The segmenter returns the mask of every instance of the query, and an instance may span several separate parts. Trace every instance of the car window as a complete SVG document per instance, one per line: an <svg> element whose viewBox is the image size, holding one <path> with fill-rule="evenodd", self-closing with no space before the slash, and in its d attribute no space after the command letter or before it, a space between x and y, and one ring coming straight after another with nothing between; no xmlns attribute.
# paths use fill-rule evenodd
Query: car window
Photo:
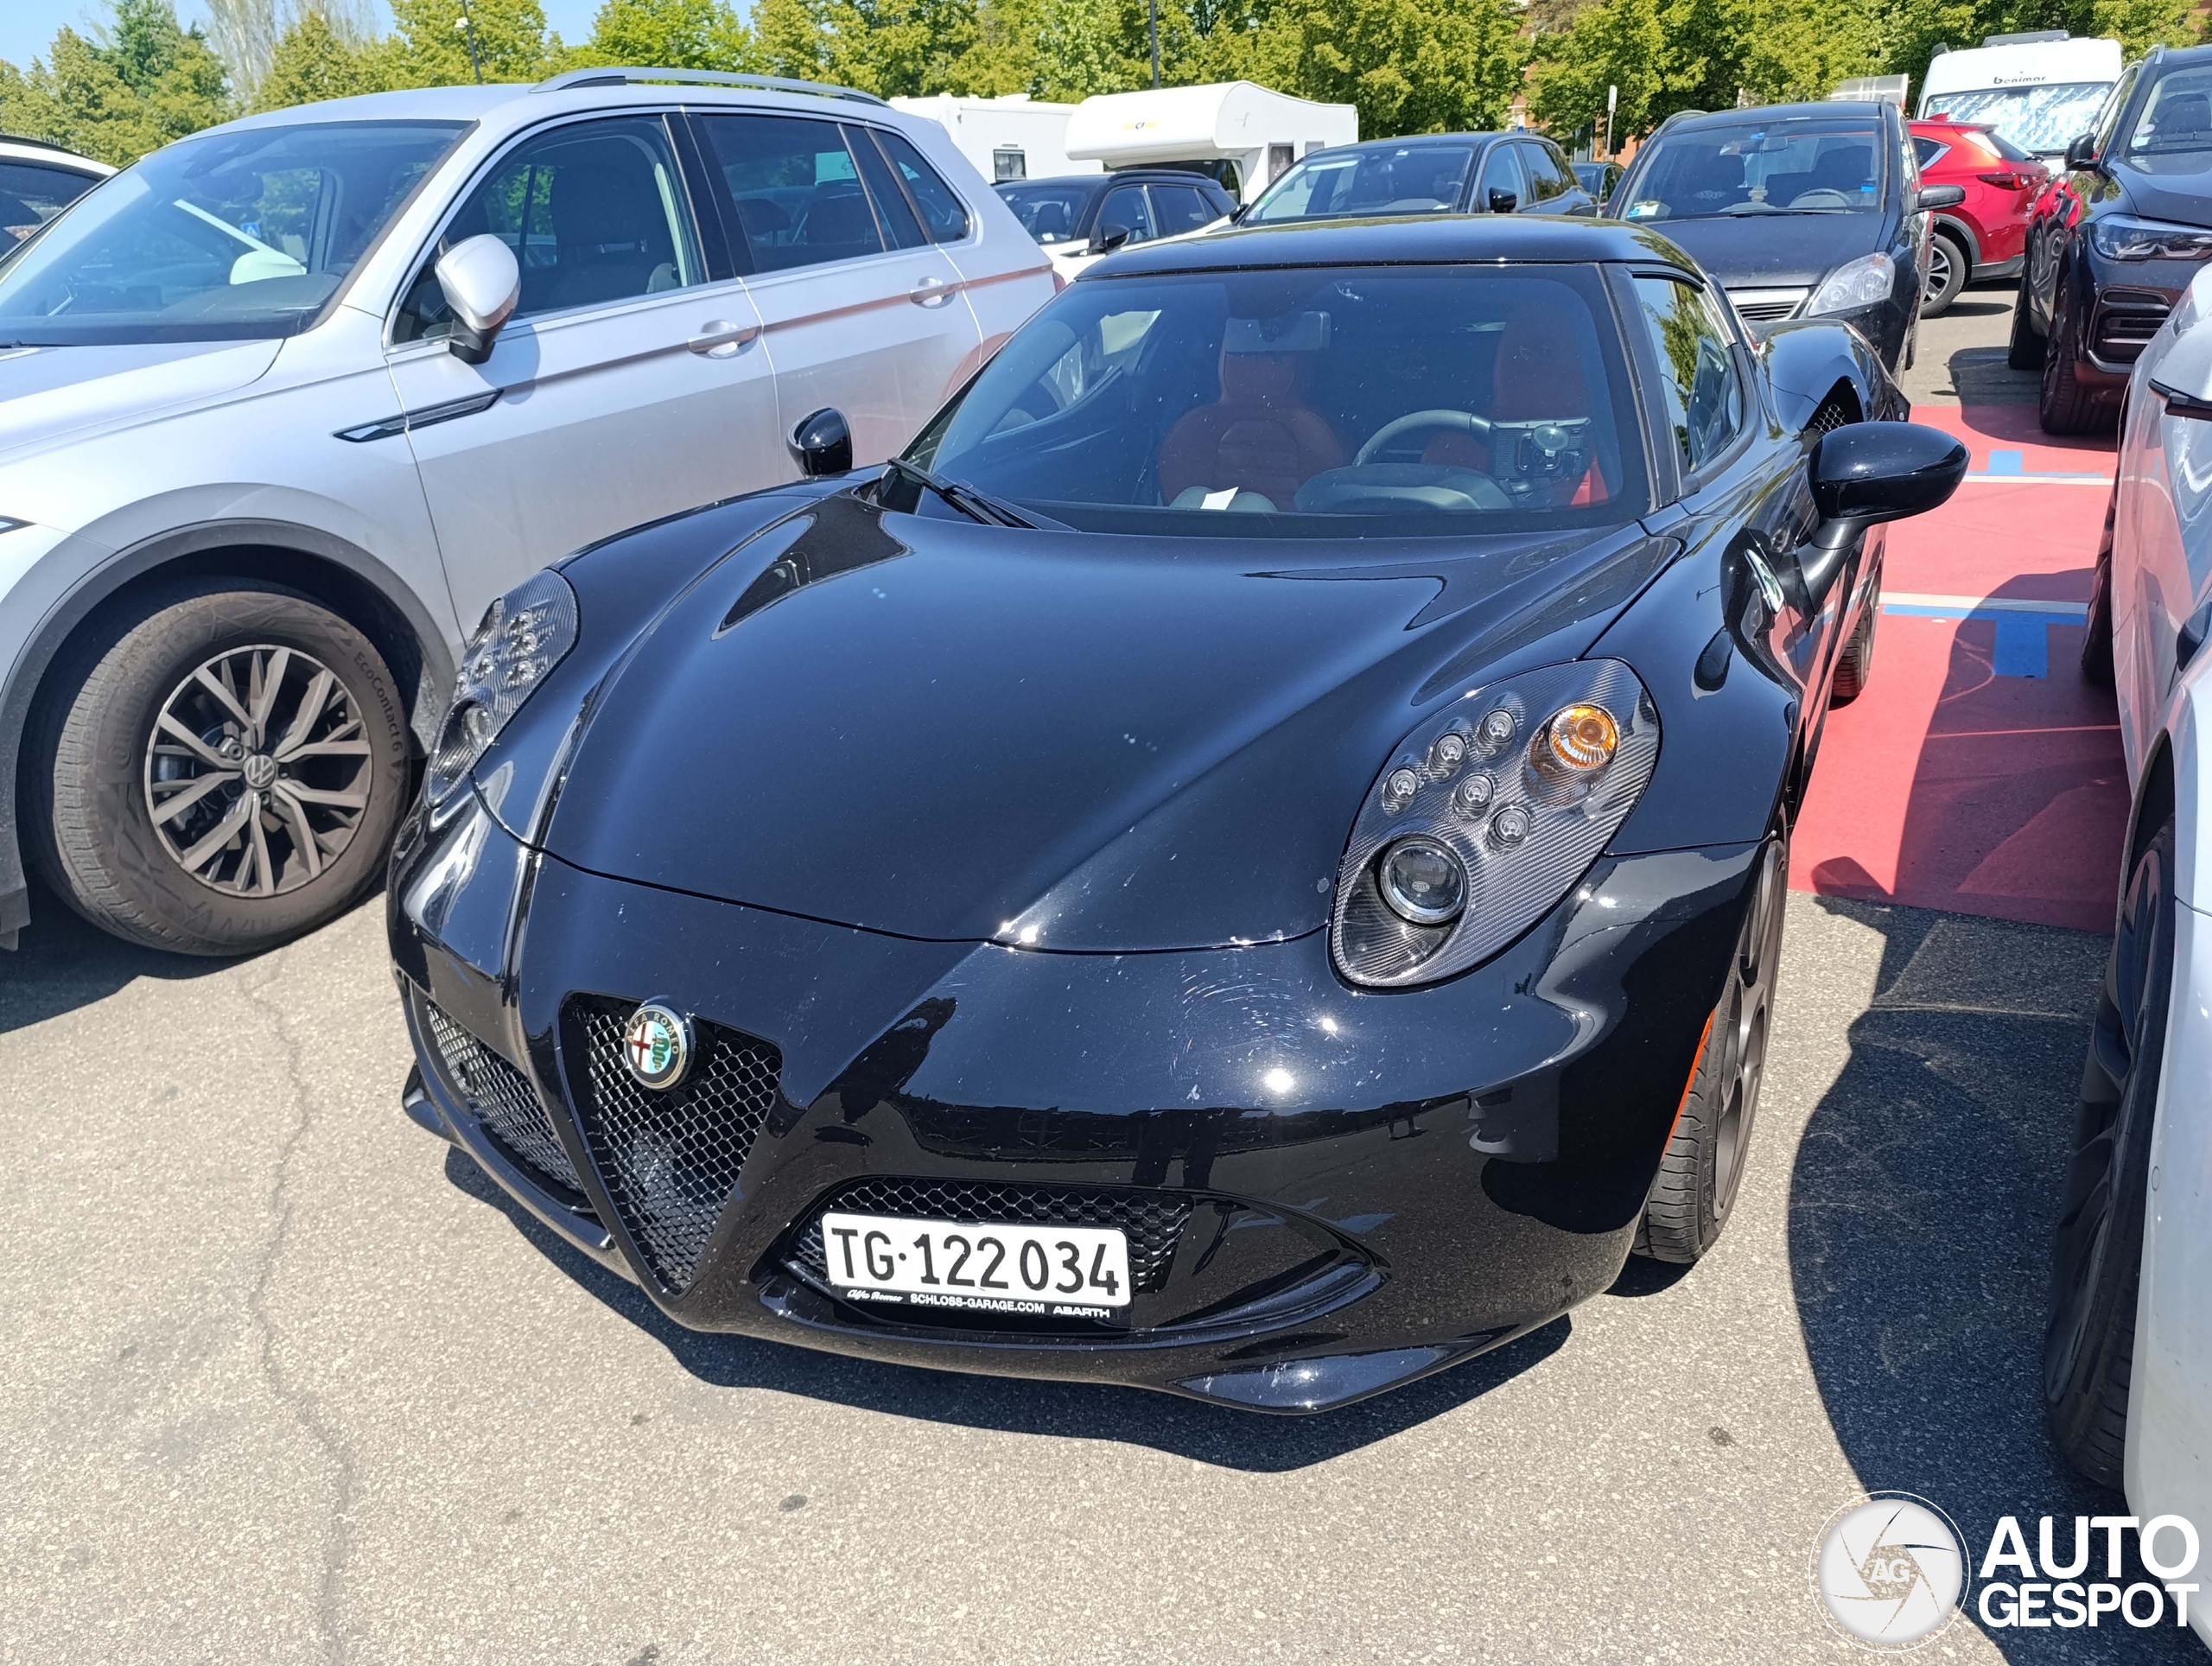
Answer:
<svg viewBox="0 0 2212 1666"><path fill-rule="evenodd" d="M2206 154L2212 151L2212 67L2178 68L2161 77L2154 85L2132 128L2120 158L2149 171L2197 173L2202 170Z"/></svg>
<svg viewBox="0 0 2212 1666"><path fill-rule="evenodd" d="M887 241L896 248L916 247L931 240L917 216L913 202L897 178L869 128L848 126L845 137L861 172Z"/></svg>
<svg viewBox="0 0 2212 1666"><path fill-rule="evenodd" d="M2057 149L2063 149L2082 132L2093 132L2095 151L2101 156L2109 152L2117 125L2131 98L2140 71L2140 65L2130 67L2097 106L2092 120L2082 123L2077 129L2059 141ZM2008 135L2025 145L2029 141L2008 131Z"/></svg>
<svg viewBox="0 0 2212 1666"><path fill-rule="evenodd" d="M872 129L918 207L933 242L955 242L966 238L969 228L969 215L961 199L903 135L888 130Z"/></svg>
<svg viewBox="0 0 2212 1666"><path fill-rule="evenodd" d="M21 240L99 182L95 176L77 171L25 162L0 161L0 247L5 247L5 239Z"/></svg>
<svg viewBox="0 0 2212 1666"><path fill-rule="evenodd" d="M89 196L47 234L13 249L0 273L0 340L57 345L269 338L291 334L315 320L365 251L465 130L459 123L398 122L306 123L215 131L181 141L153 154Z"/></svg>
<svg viewBox="0 0 2212 1666"><path fill-rule="evenodd" d="M1050 246L1074 240L1083 222L1084 212L1093 193L1087 185L1046 182L1001 187L998 193L1026 231L1040 245Z"/></svg>
<svg viewBox="0 0 2212 1666"><path fill-rule="evenodd" d="M1162 235L1170 236L1197 230L1221 216L1195 186L1155 184L1150 188L1153 203Z"/></svg>
<svg viewBox="0 0 2212 1666"><path fill-rule="evenodd" d="M681 174L661 118L644 116L566 124L525 140L502 156L449 221L440 239L441 251L483 233L495 236L514 251L522 272L516 320L628 300L700 283L703 272ZM394 341L422 339L449 330L451 320L435 275L435 251L418 271L395 318Z"/></svg>
<svg viewBox="0 0 2212 1666"><path fill-rule="evenodd" d="M1878 127L1862 124L1793 122L1771 127L1747 122L1661 135L1648 146L1624 191L1628 200L1621 218L1639 220L1789 213L1872 212L1879 209L1885 175L1885 137Z"/></svg>
<svg viewBox="0 0 2212 1666"><path fill-rule="evenodd" d="M735 221L754 272L775 271L881 253L887 244L844 130L830 121L776 116L694 115L705 143L713 172L728 191L722 207Z"/></svg>
<svg viewBox="0 0 2212 1666"><path fill-rule="evenodd" d="M1943 143L1923 137L1916 137L1912 142L1918 164L1923 170L1932 167L1948 152L1949 147Z"/></svg>
<svg viewBox="0 0 2212 1666"><path fill-rule="evenodd" d="M1936 95L1924 113L1958 122L1992 126L2025 149L2041 154L2062 153L2075 137L2093 129L2109 90L2107 83L2090 82L1989 88Z"/></svg>
<svg viewBox="0 0 2212 1666"><path fill-rule="evenodd" d="M1527 204L1530 195L1515 153L1517 147L1508 143L1494 146L1485 161L1474 203L1477 211L1489 208L1491 193L1500 191L1510 193L1516 198L1516 207Z"/></svg>
<svg viewBox="0 0 2212 1666"><path fill-rule="evenodd" d="M915 461L1086 530L1224 536L1359 537L1615 524L1647 502L1639 422L1621 336L1596 266L1369 267L1186 274L1075 283L1046 307L925 431L909 454Z"/></svg>
<svg viewBox="0 0 2212 1666"><path fill-rule="evenodd" d="M1320 152L1304 157L1270 186L1246 217L1250 222L1267 223L1361 215L1453 212L1459 207L1476 150L1467 143L1417 142Z"/></svg>
<svg viewBox="0 0 2212 1666"><path fill-rule="evenodd" d="M1516 147L1521 162L1529 185L1529 202L1541 204L1576 188L1571 175L1540 143L1522 143Z"/></svg>
<svg viewBox="0 0 2212 1666"><path fill-rule="evenodd" d="M1744 422L1744 397L1726 329L1711 297L1690 284L1669 278L1640 277L1635 281L1644 321L1650 333L1660 367L1660 386L1685 474L1694 474L1726 450Z"/></svg>
<svg viewBox="0 0 2212 1666"><path fill-rule="evenodd" d="M1096 225L1099 232L1112 225L1128 231L1127 243L1131 245L1152 239L1157 234L1141 185L1124 185L1109 191L1101 206Z"/></svg>

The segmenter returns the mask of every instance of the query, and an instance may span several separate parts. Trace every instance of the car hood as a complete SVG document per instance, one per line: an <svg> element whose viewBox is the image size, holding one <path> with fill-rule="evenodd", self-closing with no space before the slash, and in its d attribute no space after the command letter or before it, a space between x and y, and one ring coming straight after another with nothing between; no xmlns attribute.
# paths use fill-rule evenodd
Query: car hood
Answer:
<svg viewBox="0 0 2212 1666"><path fill-rule="evenodd" d="M911 938L1103 951L1215 946L1296 936L1321 926L1351 821L1389 750L1435 704L1506 668L1575 658L1675 549L1635 525L1570 537L1422 542L1410 564L1345 544L1154 539L1000 528L883 512L841 493L771 527L692 586L643 632L594 696L543 839L556 857L604 874Z"/></svg>
<svg viewBox="0 0 2212 1666"><path fill-rule="evenodd" d="M28 347L0 352L0 457L100 426L141 417L223 394L251 383L267 372L282 343L264 340Z"/></svg>
<svg viewBox="0 0 2212 1666"><path fill-rule="evenodd" d="M1885 216L1877 213L1839 212L1711 217L1647 222L1689 254L1725 288L1812 287L1840 263L1880 248Z"/></svg>
<svg viewBox="0 0 2212 1666"><path fill-rule="evenodd" d="M2114 172L2125 186L2127 209L2150 218L2194 226L2212 226L2212 153L2184 152L2131 158L2119 163Z"/></svg>

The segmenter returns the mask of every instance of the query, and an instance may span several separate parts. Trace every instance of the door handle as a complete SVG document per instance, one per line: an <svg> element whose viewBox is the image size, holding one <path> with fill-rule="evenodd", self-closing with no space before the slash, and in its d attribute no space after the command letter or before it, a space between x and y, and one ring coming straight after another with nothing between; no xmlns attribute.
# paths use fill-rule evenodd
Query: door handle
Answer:
<svg viewBox="0 0 2212 1666"><path fill-rule="evenodd" d="M739 326L726 320L715 319L703 323L701 334L690 339L687 344L690 352L711 358L722 359L731 357L747 346L760 333L759 327L751 325Z"/></svg>
<svg viewBox="0 0 2212 1666"><path fill-rule="evenodd" d="M942 279L933 277L925 277L918 281L910 292L909 299L918 305L931 308L941 305L952 293Z"/></svg>

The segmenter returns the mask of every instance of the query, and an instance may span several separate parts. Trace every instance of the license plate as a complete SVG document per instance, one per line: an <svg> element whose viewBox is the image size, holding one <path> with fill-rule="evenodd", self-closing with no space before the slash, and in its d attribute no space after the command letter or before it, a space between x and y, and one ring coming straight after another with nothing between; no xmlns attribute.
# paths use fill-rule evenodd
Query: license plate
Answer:
<svg viewBox="0 0 2212 1666"><path fill-rule="evenodd" d="M1112 1318L1131 1300L1126 1234L1117 1229L1021 1224L977 1224L830 1212L821 1218L829 1281L849 1300L860 1302L1049 1318Z"/></svg>

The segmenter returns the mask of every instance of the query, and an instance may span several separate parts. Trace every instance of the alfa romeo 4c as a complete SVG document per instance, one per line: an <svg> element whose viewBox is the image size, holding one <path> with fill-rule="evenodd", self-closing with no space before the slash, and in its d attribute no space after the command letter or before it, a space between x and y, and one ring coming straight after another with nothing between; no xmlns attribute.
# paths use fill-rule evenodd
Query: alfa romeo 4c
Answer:
<svg viewBox="0 0 2212 1666"><path fill-rule="evenodd" d="M677 1322L929 1366L1134 1383L1267 1411L1316 1411L1405 1382L1523 1333L1615 1281L1630 1252L1694 1261L1730 1218L1753 1129L1782 939L1789 831L1828 712L1868 676L1885 522L1940 504L1963 473L1963 448L1918 426L1862 336L1832 322L1781 327L1755 353L1724 297L1662 236L1631 226L1488 218L1245 229L1116 255L1047 304L888 467L852 471L843 414L817 410L792 436L810 479L637 529L538 575L493 606L474 639L389 887L390 935L419 1063L405 1103L567 1241L637 1282Z"/></svg>

